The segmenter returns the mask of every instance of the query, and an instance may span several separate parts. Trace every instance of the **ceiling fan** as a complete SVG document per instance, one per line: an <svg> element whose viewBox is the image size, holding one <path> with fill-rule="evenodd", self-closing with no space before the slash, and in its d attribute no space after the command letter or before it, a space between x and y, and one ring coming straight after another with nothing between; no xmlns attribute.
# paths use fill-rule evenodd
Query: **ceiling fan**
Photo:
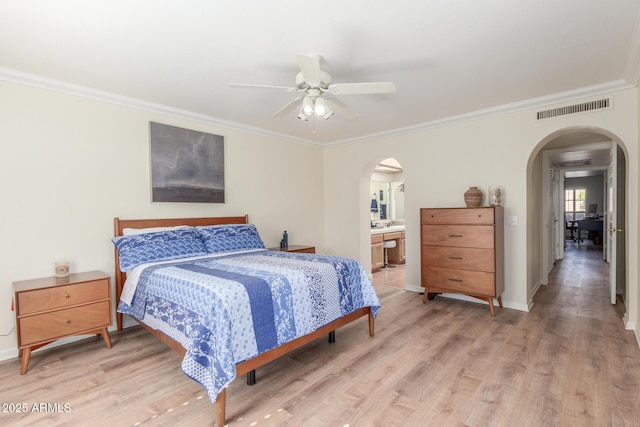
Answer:
<svg viewBox="0 0 640 427"><path fill-rule="evenodd" d="M231 83L230 87L243 88L272 89L280 89L301 94L288 103L275 113L274 117L282 117L299 107L298 119L306 121L314 115L319 116L326 120L330 118L336 112L349 119L355 119L358 115L334 96L340 95L371 94L394 93L396 88L393 82L373 82L332 84L331 75L319 68L322 60L322 56L315 54L298 54L297 58L300 71L296 76L296 83L294 87Z"/></svg>

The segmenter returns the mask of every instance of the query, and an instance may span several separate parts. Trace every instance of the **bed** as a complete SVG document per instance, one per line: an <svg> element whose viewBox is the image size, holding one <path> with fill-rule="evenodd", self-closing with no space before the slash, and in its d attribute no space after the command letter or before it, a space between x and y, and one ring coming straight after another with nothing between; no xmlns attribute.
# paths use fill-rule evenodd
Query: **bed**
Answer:
<svg viewBox="0 0 640 427"><path fill-rule="evenodd" d="M182 371L203 386L216 406L216 422L218 426L224 425L226 416L226 386L237 377L247 373L248 383L255 369L326 334L333 341L336 329L364 316L368 317L369 336L374 336L374 322L380 303L363 267L355 260L335 256L266 250L256 229L246 215L233 217L114 220L115 272L118 330L122 330L125 313L183 357Z"/></svg>

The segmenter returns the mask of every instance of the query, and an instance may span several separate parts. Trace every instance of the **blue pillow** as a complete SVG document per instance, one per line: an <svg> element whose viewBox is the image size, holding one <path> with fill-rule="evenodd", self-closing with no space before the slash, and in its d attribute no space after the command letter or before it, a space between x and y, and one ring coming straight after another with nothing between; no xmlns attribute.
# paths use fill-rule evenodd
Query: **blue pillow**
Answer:
<svg viewBox="0 0 640 427"><path fill-rule="evenodd" d="M206 247L207 252L211 254L225 252L253 249L264 249L265 247L254 224L230 224L228 225L204 226L196 227L202 238Z"/></svg>
<svg viewBox="0 0 640 427"><path fill-rule="evenodd" d="M206 248L197 230L192 227L187 228L125 236L115 237L112 240L118 252L119 256L120 270L126 273L136 266L144 263L156 261L162 261L207 254Z"/></svg>

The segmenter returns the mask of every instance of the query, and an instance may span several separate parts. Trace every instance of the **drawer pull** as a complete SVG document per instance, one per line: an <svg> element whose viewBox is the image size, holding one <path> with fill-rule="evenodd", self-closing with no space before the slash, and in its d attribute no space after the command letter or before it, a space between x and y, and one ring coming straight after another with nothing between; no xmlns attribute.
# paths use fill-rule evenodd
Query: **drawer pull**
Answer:
<svg viewBox="0 0 640 427"><path fill-rule="evenodd" d="M459 238L463 237L463 235L457 234L449 234L448 237L453 238Z"/></svg>
<svg viewBox="0 0 640 427"><path fill-rule="evenodd" d="M67 320L66 322L67 324L71 324L71 320Z"/></svg>
<svg viewBox="0 0 640 427"><path fill-rule="evenodd" d="M65 298L68 299L70 298L70 295L69 294L65 294Z"/></svg>
<svg viewBox="0 0 640 427"><path fill-rule="evenodd" d="M458 279L450 278L447 280L455 282L463 282L463 280L462 279Z"/></svg>
<svg viewBox="0 0 640 427"><path fill-rule="evenodd" d="M454 260L462 260L463 258L464 257L456 256L450 256L447 258Z"/></svg>

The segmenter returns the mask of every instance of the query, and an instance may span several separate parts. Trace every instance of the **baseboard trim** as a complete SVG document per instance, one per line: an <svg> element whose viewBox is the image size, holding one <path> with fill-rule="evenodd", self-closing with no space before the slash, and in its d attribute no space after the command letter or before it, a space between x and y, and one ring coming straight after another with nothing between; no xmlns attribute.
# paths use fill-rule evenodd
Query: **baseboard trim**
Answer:
<svg viewBox="0 0 640 427"><path fill-rule="evenodd" d="M444 293L438 296L447 298L488 305L488 302L462 294L454 294ZM503 306L506 308L522 311L528 312L531 307L525 304L516 303L509 301L503 300ZM405 285L405 290L414 292L423 293L425 288L419 287L409 285Z"/></svg>
<svg viewBox="0 0 640 427"><path fill-rule="evenodd" d="M32 351L32 355L40 351L54 348L63 345L89 338L90 337L95 336L95 334L87 334L85 335L81 335L66 337L55 341L47 345ZM10 360L17 358L19 353L17 346L15 347L0 351L0 361ZM133 320L128 316L124 316L123 324L123 328L128 328L137 325L137 322ZM115 324L108 328L110 333L117 330L117 326Z"/></svg>

